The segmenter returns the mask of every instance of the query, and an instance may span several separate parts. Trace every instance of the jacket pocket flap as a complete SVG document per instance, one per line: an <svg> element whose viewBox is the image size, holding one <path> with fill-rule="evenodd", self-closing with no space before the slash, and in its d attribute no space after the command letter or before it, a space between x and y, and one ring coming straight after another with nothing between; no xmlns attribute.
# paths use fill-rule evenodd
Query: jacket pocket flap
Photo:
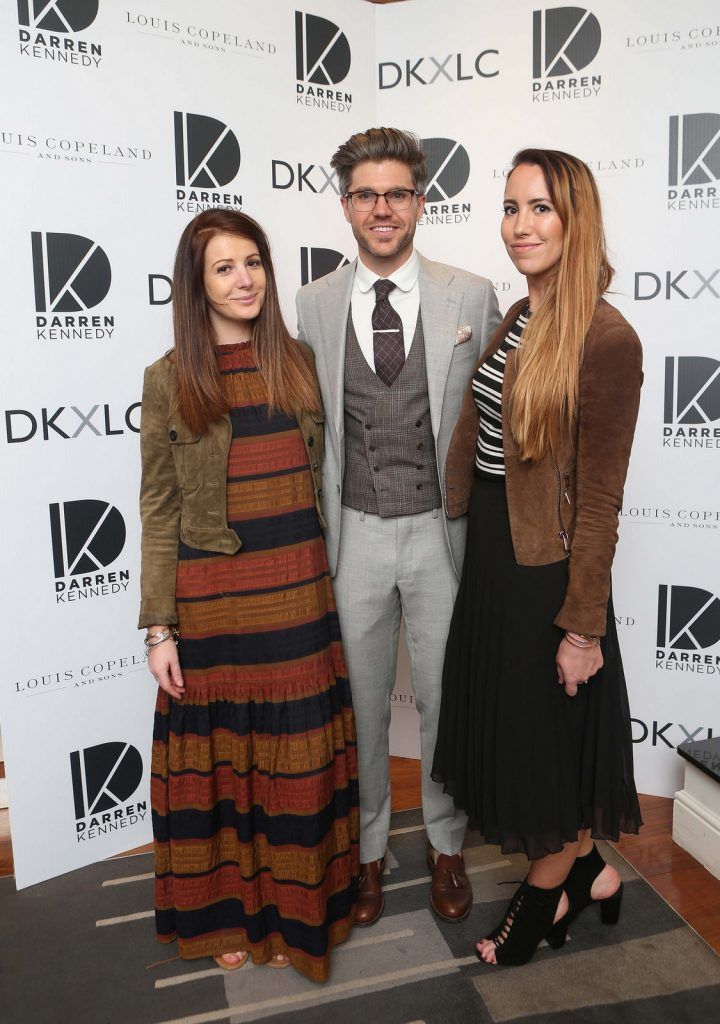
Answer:
<svg viewBox="0 0 720 1024"><path fill-rule="evenodd" d="M201 438L201 434L191 431L184 423L175 421L177 422L171 422L168 426L168 439L171 444L193 444L198 442Z"/></svg>

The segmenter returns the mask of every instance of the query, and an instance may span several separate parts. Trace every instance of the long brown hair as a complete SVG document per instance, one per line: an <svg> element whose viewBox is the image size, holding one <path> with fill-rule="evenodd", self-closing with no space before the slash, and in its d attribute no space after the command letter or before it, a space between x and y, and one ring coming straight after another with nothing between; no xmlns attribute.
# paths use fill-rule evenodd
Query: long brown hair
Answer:
<svg viewBox="0 0 720 1024"><path fill-rule="evenodd" d="M608 262L599 193L592 173L584 162L564 152L544 149L524 149L516 154L508 180L515 168L522 164L537 165L543 172L549 195L563 226L562 255L523 334L523 343L518 352L518 374L511 397L510 426L524 460L537 461L557 448L561 437L569 434L578 412L579 394L579 377L585 338L598 301L611 284L613 269Z"/></svg>
<svg viewBox="0 0 720 1024"><path fill-rule="evenodd" d="M280 308L274 269L267 237L258 223L244 213L223 209L202 211L187 225L181 236L176 255L173 274L173 319L175 346L173 353L178 379L177 411L191 430L204 434L209 424L227 412L227 403L223 394L217 360L215 339L210 320L204 285L204 261L206 245L215 234L227 233L251 240L256 245L266 276L265 299L260 313L253 324L251 344L258 367L267 385L270 410L279 409L291 415L303 410L320 411L321 400L310 356L291 336L284 322Z"/></svg>

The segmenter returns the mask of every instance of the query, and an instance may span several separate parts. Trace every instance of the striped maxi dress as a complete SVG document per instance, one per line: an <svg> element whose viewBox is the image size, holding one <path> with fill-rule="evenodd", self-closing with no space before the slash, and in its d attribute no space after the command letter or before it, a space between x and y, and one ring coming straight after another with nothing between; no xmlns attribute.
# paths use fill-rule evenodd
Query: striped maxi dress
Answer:
<svg viewBox="0 0 720 1024"><path fill-rule="evenodd" d="M218 346L218 359L233 426L227 473L227 518L244 543L239 553L229 556L197 550L180 543L175 593L181 637L178 650L187 692L178 702L159 689L153 736L152 803L155 850L156 929L160 942L178 940L180 957L189 959L248 949L258 965L281 953L310 980L326 980L331 947L345 939L352 925L357 886L359 821L356 746L351 697L323 539L319 528L306 450L297 422L279 411L268 416L267 391L248 345Z"/></svg>

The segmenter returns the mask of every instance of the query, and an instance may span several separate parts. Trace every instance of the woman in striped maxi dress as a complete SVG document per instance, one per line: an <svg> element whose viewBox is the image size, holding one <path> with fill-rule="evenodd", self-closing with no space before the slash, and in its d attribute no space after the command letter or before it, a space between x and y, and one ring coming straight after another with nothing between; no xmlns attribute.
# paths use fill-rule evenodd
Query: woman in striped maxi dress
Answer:
<svg viewBox="0 0 720 1024"><path fill-rule="evenodd" d="M179 244L173 279L175 348L146 370L142 410L142 598L140 626L147 628L148 665L159 685L153 741L152 801L156 867L156 927L159 941L177 941L181 958L214 957L220 968L237 969L252 955L254 963L294 967L316 982L327 979L331 947L345 939L352 925L358 872L358 796L354 724L349 687L321 530L322 410L310 351L290 338L282 320L267 239L258 225L244 214L218 209L202 213L187 226Z"/></svg>

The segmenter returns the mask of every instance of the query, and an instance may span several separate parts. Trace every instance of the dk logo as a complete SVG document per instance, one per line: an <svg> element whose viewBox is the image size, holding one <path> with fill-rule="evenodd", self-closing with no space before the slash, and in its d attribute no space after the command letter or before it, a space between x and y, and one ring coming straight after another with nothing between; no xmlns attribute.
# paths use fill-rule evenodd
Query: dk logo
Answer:
<svg viewBox="0 0 720 1024"><path fill-rule="evenodd" d="M183 113L174 111L175 139L176 185L203 188L216 188L226 185L236 177L240 167L241 155L237 138L227 125L217 119L204 115Z"/></svg>
<svg viewBox="0 0 720 1024"><path fill-rule="evenodd" d="M32 29L66 33L82 31L92 24L98 14L99 0L18 0L18 13L19 23Z"/></svg>
<svg viewBox="0 0 720 1024"><path fill-rule="evenodd" d="M432 203L444 202L460 193L467 183L470 171L470 163L468 153L462 145L454 140L445 138L423 139L421 145L426 157L428 176L428 185L426 191L426 202Z"/></svg>
<svg viewBox="0 0 720 1024"><path fill-rule="evenodd" d="M97 243L83 236L65 233L31 232L36 312L70 313L88 309L98 305L108 293L111 282L111 269L107 255Z"/></svg>
<svg viewBox="0 0 720 1024"><path fill-rule="evenodd" d="M670 585L660 585L658 597L657 641L658 648L685 651L694 651L711 647L720 641L720 600L714 595L706 590L694 587Z"/></svg>
<svg viewBox="0 0 720 1024"><path fill-rule="evenodd" d="M322 86L340 83L346 78L351 66L351 52L347 37L333 22L321 17L296 11L295 16L296 60L296 76L298 80Z"/></svg>
<svg viewBox="0 0 720 1024"><path fill-rule="evenodd" d="M135 747L125 742L108 742L71 752L70 759L76 820L99 814L121 805L136 791L142 781L143 767L141 755Z"/></svg>
<svg viewBox="0 0 720 1024"><path fill-rule="evenodd" d="M601 41L601 29L597 18L588 10L577 7L562 7L545 10L533 11L533 78L540 78L570 75L588 66L597 55Z"/></svg>
<svg viewBox="0 0 720 1024"><path fill-rule="evenodd" d="M669 120L669 164L668 183L671 187L676 186L683 187L695 185L706 185L720 179L720 115L715 113L698 113L671 116Z"/></svg>
<svg viewBox="0 0 720 1024"><path fill-rule="evenodd" d="M55 579L92 573L114 562L122 552L126 537L126 526L119 510L105 501L86 499L53 504L49 505Z"/></svg>
<svg viewBox="0 0 720 1024"><path fill-rule="evenodd" d="M676 356L665 358L665 367L664 423L671 425L679 424L696 425L706 424L720 420L720 361L713 358L701 356Z"/></svg>
<svg viewBox="0 0 720 1024"><path fill-rule="evenodd" d="M305 285L322 277L348 264L349 260L340 252L327 248L301 247L300 252L301 274L301 284Z"/></svg>

